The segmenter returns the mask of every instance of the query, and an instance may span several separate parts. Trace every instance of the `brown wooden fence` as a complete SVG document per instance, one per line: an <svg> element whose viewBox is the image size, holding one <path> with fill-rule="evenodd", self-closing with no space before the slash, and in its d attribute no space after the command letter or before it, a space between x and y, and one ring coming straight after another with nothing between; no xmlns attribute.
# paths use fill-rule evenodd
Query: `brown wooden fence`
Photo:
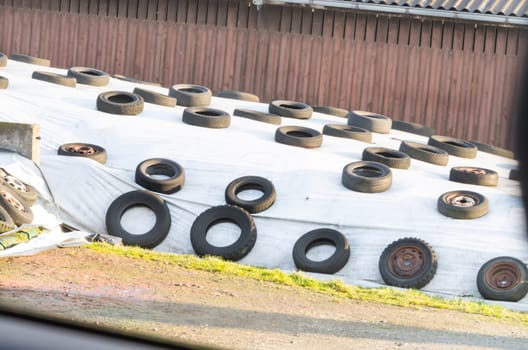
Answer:
<svg viewBox="0 0 528 350"><path fill-rule="evenodd" d="M166 7L158 7L156 19L137 19L118 15L123 8L96 10L99 15L85 14L75 5L85 2L70 0L67 7L48 8L41 5L46 1L34 1L24 7L16 7L4 0L0 0L0 49L7 54L23 53L50 58L54 66L67 67L80 65L95 67L117 74L123 74L162 83L165 87L175 83L190 82L205 85L216 91L223 89L237 89L257 93L264 102L277 98L298 100L314 105L328 105L379 112L396 119L413 121L434 126L440 134L484 141L511 148L513 104L520 67L525 61L525 51L528 35L525 29L478 26L472 24L354 14L336 11L311 11L309 31L302 23L307 9L273 7L257 13L250 6L245 14L240 10L245 2L223 1L196 1L195 10L189 10L191 1L165 1ZM178 12L169 12L170 6L187 4L185 20L177 21ZM214 4L217 8L199 16L201 4ZM258 24L269 23L264 31ZM176 17L168 19L169 13Z"/></svg>

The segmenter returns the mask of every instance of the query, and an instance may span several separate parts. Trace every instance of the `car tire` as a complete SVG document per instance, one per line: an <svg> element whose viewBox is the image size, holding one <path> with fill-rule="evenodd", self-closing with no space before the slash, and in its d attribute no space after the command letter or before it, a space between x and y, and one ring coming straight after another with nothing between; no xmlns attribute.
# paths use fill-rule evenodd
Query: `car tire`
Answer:
<svg viewBox="0 0 528 350"><path fill-rule="evenodd" d="M210 105L212 93L211 90L206 87L198 85L188 84L177 84L170 87L169 92L169 96L176 98L178 105L188 107L202 107Z"/></svg>
<svg viewBox="0 0 528 350"><path fill-rule="evenodd" d="M283 126L278 128L275 133L275 140L276 142L288 145L306 148L317 148L321 146L323 137L321 133L317 130L305 127L297 126Z"/></svg>
<svg viewBox="0 0 528 350"><path fill-rule="evenodd" d="M8 187L27 203L31 206L37 201L38 197L38 193L35 188L23 182L19 179L11 175L7 174L1 178L2 185Z"/></svg>
<svg viewBox="0 0 528 350"><path fill-rule="evenodd" d="M142 113L144 106L144 102L142 97L136 94L123 91L107 91L98 95L97 100L97 109L100 111L112 114L123 115L136 115Z"/></svg>
<svg viewBox="0 0 528 350"><path fill-rule="evenodd" d="M343 268L349 260L350 254L350 247L347 239L341 232L331 229L323 228L310 231L299 238L294 245L292 254L294 262L297 268L302 271L329 274L334 274ZM314 261L308 258L307 254L309 250L317 246L329 244L335 247L335 252L327 259L320 261Z"/></svg>
<svg viewBox="0 0 528 350"><path fill-rule="evenodd" d="M202 256L209 255L221 257L226 260L237 261L243 258L251 251L255 244L257 236L257 230L252 217L246 210L235 206L227 205L223 205L210 208L200 214L193 223L191 229L191 243L194 250L197 255ZM241 230L240 237L233 243L227 246L219 247L213 245L208 242L206 238L208 230L214 225L223 222L230 222L236 224Z"/></svg>
<svg viewBox="0 0 528 350"><path fill-rule="evenodd" d="M489 211L489 203L486 197L476 192L460 190L461 191L451 191L441 194L437 201L437 207L439 212L445 216L457 219L475 219L484 216Z"/></svg>
<svg viewBox="0 0 528 350"><path fill-rule="evenodd" d="M449 178L450 181L482 186L497 186L499 179L498 173L492 170L488 169L475 167L462 166L460 167L455 167L451 168Z"/></svg>
<svg viewBox="0 0 528 350"><path fill-rule="evenodd" d="M528 292L528 270L525 264L521 261L515 258L506 256L500 256L492 259L483 264L479 270L477 276L477 288L484 299L516 302L525 297Z"/></svg>
<svg viewBox="0 0 528 350"><path fill-rule="evenodd" d="M326 124L323 128L323 134L336 137L347 138L369 143L372 141L372 135L370 131L357 127L348 125L334 124Z"/></svg>
<svg viewBox="0 0 528 350"><path fill-rule="evenodd" d="M138 190L125 193L120 196L113 201L107 210L105 218L106 229L109 234L122 238L124 244L138 246L145 248L152 248L158 245L165 239L169 232L171 224L171 218L169 209L165 201L155 194L147 191ZM121 218L126 211L134 207L146 207L153 211L156 217L156 221L153 227L149 231L142 234L134 234L125 230L121 224Z"/></svg>
<svg viewBox="0 0 528 350"><path fill-rule="evenodd" d="M67 75L76 79L79 84L95 86L99 87L108 85L109 81L109 75L105 72L101 70L96 69L87 67L72 67L67 71Z"/></svg>
<svg viewBox="0 0 528 350"><path fill-rule="evenodd" d="M50 60L42 58L20 54L13 54L8 58L12 60L25 63L49 67L51 63Z"/></svg>
<svg viewBox="0 0 528 350"><path fill-rule="evenodd" d="M409 169L411 160L409 156L402 152L395 150L387 148L381 147L368 147L363 150L362 156L362 160L367 161L372 161L376 162L381 163L391 168L404 169Z"/></svg>
<svg viewBox="0 0 528 350"><path fill-rule="evenodd" d="M369 161L359 161L347 164L343 169L342 174L342 184L347 188L354 191L366 193L377 193L386 191L391 187L392 181L392 173L389 167L381 163Z"/></svg>
<svg viewBox="0 0 528 350"><path fill-rule="evenodd" d="M431 281L436 272L438 264L436 254L432 247L426 242L417 238L403 238L393 242L385 248L380 257L379 262L379 271L384 282L388 285L403 288L421 289Z"/></svg>
<svg viewBox="0 0 528 350"><path fill-rule="evenodd" d="M406 132L422 136L429 137L435 134L435 129L425 126L421 124L409 122L393 120L392 123L392 129Z"/></svg>
<svg viewBox="0 0 528 350"><path fill-rule="evenodd" d="M257 176L244 176L234 180L227 185L225 192L225 199L228 204L237 206L242 208L253 214L261 212L269 208L276 201L276 192L272 182L265 178ZM246 190L257 190L263 193L262 197L252 200L244 200L238 197L239 193Z"/></svg>
<svg viewBox="0 0 528 350"><path fill-rule="evenodd" d="M308 119L312 117L313 109L309 105L302 103L294 101L284 100L275 100L270 103L268 108L270 113L278 115L285 117L299 119Z"/></svg>
<svg viewBox="0 0 528 350"><path fill-rule="evenodd" d="M106 150L102 147L93 144L79 143L69 143L61 145L58 149L58 155L69 156L73 156L86 158L91 159L101 164L105 164L107 158L107 154Z"/></svg>
<svg viewBox="0 0 528 350"><path fill-rule="evenodd" d="M388 117L380 114L364 111L351 111L348 115L348 125L359 127L370 131L383 134L387 134L390 132L392 123L391 119Z"/></svg>
<svg viewBox="0 0 528 350"><path fill-rule="evenodd" d="M402 141L398 150L404 153L415 159L436 165L444 166L447 165L449 158L449 154L445 151L436 147L419 143L408 141Z"/></svg>
<svg viewBox="0 0 528 350"><path fill-rule="evenodd" d="M342 118L347 118L348 116L349 111L345 109L335 107L327 106L314 106L316 107L312 107L314 111L320 113L334 116Z"/></svg>
<svg viewBox="0 0 528 350"><path fill-rule="evenodd" d="M136 168L135 175L136 183L149 190L160 193L167 194L171 194L179 191L183 187L185 180L185 172L182 166L172 160L161 158L153 158L142 161ZM166 179L157 179L152 177L152 175L164 175L170 177Z"/></svg>
<svg viewBox="0 0 528 350"><path fill-rule="evenodd" d="M139 95L143 98L144 102L163 106L170 107L175 107L177 103L177 99L163 94L148 90L135 87L132 93Z"/></svg>
<svg viewBox="0 0 528 350"><path fill-rule="evenodd" d="M214 96L225 98L233 99L252 102L260 102L260 100L258 96L247 92L238 91L234 90L224 90L219 92Z"/></svg>
<svg viewBox="0 0 528 350"><path fill-rule="evenodd" d="M512 151L489 144L482 143L471 139L470 143L476 146L479 151L511 159L515 159L515 155Z"/></svg>
<svg viewBox="0 0 528 350"><path fill-rule="evenodd" d="M0 187L0 205L6 210L8 214L12 219L16 226L24 224L30 224L33 220L33 213L28 203L21 198L13 191L7 186L2 184Z"/></svg>
<svg viewBox="0 0 528 350"><path fill-rule="evenodd" d="M458 157L471 159L476 158L477 152L477 147L470 143L466 141L444 136L434 135L429 138L428 143L430 145L444 150L450 154Z"/></svg>
<svg viewBox="0 0 528 350"><path fill-rule="evenodd" d="M0 76L0 89L7 89L9 84L9 80L6 78L2 76Z"/></svg>
<svg viewBox="0 0 528 350"><path fill-rule="evenodd" d="M229 128L231 120L231 116L226 112L221 110L205 107L189 107L184 110L182 120L185 123L191 125L209 128Z"/></svg>
<svg viewBox="0 0 528 350"><path fill-rule="evenodd" d="M235 109L232 115L253 120L270 124L277 125L281 125L282 119L280 116L272 114L256 111L249 109Z"/></svg>
<svg viewBox="0 0 528 350"><path fill-rule="evenodd" d="M71 87L75 88L77 80L74 78L55 73L42 71L34 71L32 74L32 79L34 79L51 83L64 86Z"/></svg>

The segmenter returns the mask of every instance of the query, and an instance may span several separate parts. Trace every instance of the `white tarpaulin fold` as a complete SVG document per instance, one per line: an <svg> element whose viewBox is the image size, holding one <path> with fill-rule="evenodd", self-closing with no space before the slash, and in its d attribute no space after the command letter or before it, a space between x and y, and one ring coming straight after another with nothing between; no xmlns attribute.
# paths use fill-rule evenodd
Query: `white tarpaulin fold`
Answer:
<svg viewBox="0 0 528 350"><path fill-rule="evenodd" d="M292 247L297 239L310 230L325 227L337 229L349 239L351 250L350 259L342 270L331 276L311 274L319 278L338 278L348 283L370 286L384 285L378 270L378 259L384 248L394 240L405 237L418 237L430 243L438 255L438 269L434 279L422 290L446 295L479 297L475 281L480 266L490 258L507 255L528 261L528 248L519 183L508 179L509 171L517 166L516 161L480 152L475 160L451 156L447 167L412 160L410 170L393 169L393 185L387 192L375 194L360 193L348 190L341 183L341 171L346 164L360 160L363 149L369 144L325 135L321 149L305 149L274 142L276 126L236 117L231 117L231 126L226 129L207 129L182 123L183 107L169 108L146 103L143 112L137 116L119 116L96 111L96 99L99 93L109 90L132 91L137 84L111 79L110 85L102 88L80 85L70 88L30 79L33 70L45 70L65 74L65 70L36 66L10 61L0 74L9 78L9 89L0 92L0 120L35 123L41 125L41 167L65 222L86 231L105 233L105 213L112 201L125 192L142 188L134 182L135 167L144 159L159 157L174 160L185 168L186 180L182 190L171 195L161 195L169 205L172 221L169 236L154 250L178 253L193 253L189 236L190 228L196 216L209 207L225 204L224 192L228 183L240 176L257 175L271 180L276 188L277 200L270 209L254 215L258 235L255 247L240 263L293 271ZM444 192L461 189L476 191L486 196L490 203L489 213L482 218L471 220L455 220L441 215L436 208L437 198ZM482 187L448 181L450 167L463 165L495 169L500 175L499 187ZM109 154L105 165L81 158L56 155L59 145L71 142L86 142L104 147ZM374 134L373 144L398 150L401 139L427 143L427 138L392 130L388 135ZM346 119L315 113L310 120L283 119L282 125L299 125L321 130L326 123L346 124ZM268 105L213 97L211 107L232 113L235 108L249 108L266 112ZM126 217L126 227L144 228L153 222L153 214L144 209ZM227 225L215 236L222 243L222 230L225 237L232 236L232 228ZM141 86L147 89L167 94L165 87ZM528 305L526 298L515 306L521 309ZM329 254L323 247L318 255ZM33 185L39 179L26 179Z"/></svg>

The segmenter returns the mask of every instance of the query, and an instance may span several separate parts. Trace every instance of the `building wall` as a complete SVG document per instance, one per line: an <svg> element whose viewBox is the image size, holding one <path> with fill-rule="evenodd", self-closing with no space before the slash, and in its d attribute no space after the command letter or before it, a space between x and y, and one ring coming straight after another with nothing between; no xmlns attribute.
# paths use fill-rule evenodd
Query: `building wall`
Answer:
<svg viewBox="0 0 528 350"><path fill-rule="evenodd" d="M384 114L392 118L426 124L437 128L437 133L467 139L476 139L509 148L513 148L514 112L519 72L524 61L528 38L527 29L488 26L429 19L421 19L285 6L265 6L258 10L247 1L221 0L152 0L146 1L118 0L34 0L28 1L0 0L0 51L7 53L22 53L49 58L57 67L89 66L146 80L160 82L165 86L186 82L205 85L216 91L223 89L236 89L257 93L263 102L275 99L292 99L315 105L331 105L349 109L367 110Z"/></svg>

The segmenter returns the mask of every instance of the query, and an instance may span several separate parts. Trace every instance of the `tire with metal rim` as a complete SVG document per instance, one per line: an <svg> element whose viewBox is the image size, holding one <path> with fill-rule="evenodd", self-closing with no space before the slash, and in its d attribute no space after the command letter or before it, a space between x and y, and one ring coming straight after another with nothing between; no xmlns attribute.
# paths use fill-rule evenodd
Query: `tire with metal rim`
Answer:
<svg viewBox="0 0 528 350"><path fill-rule="evenodd" d="M8 85L9 85L9 80L6 78L2 76L0 76L0 89L7 89Z"/></svg>
<svg viewBox="0 0 528 350"><path fill-rule="evenodd" d="M58 155L73 156L87 158L91 159L102 164L105 164L107 156L106 150L102 147L93 144L79 143L68 143L60 146L58 150Z"/></svg>
<svg viewBox="0 0 528 350"><path fill-rule="evenodd" d="M123 91L107 91L98 95L97 100L97 109L100 111L112 114L123 115L136 115L142 112L144 107L144 101L142 97L136 94Z"/></svg>
<svg viewBox="0 0 528 350"><path fill-rule="evenodd" d="M280 116L268 113L261 112L249 109L235 109L232 115L253 120L267 123L277 125L281 125L282 119Z"/></svg>
<svg viewBox="0 0 528 350"><path fill-rule="evenodd" d="M449 158L449 154L445 151L436 147L419 143L408 141L402 141L398 150L408 155L412 158L429 163L443 166L447 165Z"/></svg>
<svg viewBox="0 0 528 350"><path fill-rule="evenodd" d="M7 65L8 59L7 55L3 54L5 53L0 52L0 67L5 67Z"/></svg>
<svg viewBox="0 0 528 350"><path fill-rule="evenodd" d="M369 161L360 161L347 164L343 169L342 174L342 184L347 188L354 191L368 193L377 193L386 191L391 187L392 181L392 173L389 167L381 163Z"/></svg>
<svg viewBox="0 0 528 350"><path fill-rule="evenodd" d="M511 180L520 181L520 174L518 169L511 169L508 178Z"/></svg>
<svg viewBox="0 0 528 350"><path fill-rule="evenodd" d="M459 219L473 219L481 217L488 213L489 203L486 197L476 192L460 190L462 191L453 191L447 192L438 197L437 206L439 212L448 217Z"/></svg>
<svg viewBox="0 0 528 350"><path fill-rule="evenodd" d="M225 192L225 199L228 204L234 205L242 208L246 210L251 214L261 212L269 208L276 201L276 194L274 186L268 179L257 176L244 176L234 180L227 185ZM238 197L240 193L247 190L255 190L260 191L263 193L261 197L253 200L245 200Z"/></svg>
<svg viewBox="0 0 528 350"><path fill-rule="evenodd" d="M202 256L209 255L222 257L223 259L237 261L243 258L251 251L255 244L257 236L257 230L252 217L246 210L235 206L227 205L223 205L210 208L200 214L195 220L191 228L191 243L193 248L197 255ZM233 243L227 246L218 247L209 243L206 238L208 232L211 227L217 224L229 222L238 226L241 230L240 237Z"/></svg>
<svg viewBox="0 0 528 350"><path fill-rule="evenodd" d="M279 143L300 147L309 148L319 148L322 144L322 134L317 130L305 127L297 126L282 126L277 129L275 133L275 141Z"/></svg>
<svg viewBox="0 0 528 350"><path fill-rule="evenodd" d="M23 182L16 177L8 174L4 175L6 176L2 176L2 184L9 187L21 198L26 201L29 205L33 205L36 201L38 197L38 193L35 188Z"/></svg>
<svg viewBox="0 0 528 350"><path fill-rule="evenodd" d="M184 110L183 114L182 121L187 124L197 126L211 128L227 128L230 126L231 116L227 112L220 110L211 108L203 107L189 107Z"/></svg>
<svg viewBox="0 0 528 350"><path fill-rule="evenodd" d="M76 87L77 80L74 78L55 73L42 71L34 71L32 74L32 79L40 80L46 82L64 86L71 87Z"/></svg>
<svg viewBox="0 0 528 350"><path fill-rule="evenodd" d="M418 238L403 238L393 242L385 248L380 257L379 262L379 270L383 280L388 285L404 288L409 288L420 289L429 283L435 275L438 264L436 253L428 243Z"/></svg>
<svg viewBox="0 0 528 350"><path fill-rule="evenodd" d="M13 220L7 211L1 206L0 207L0 233L3 233L14 229L16 226Z"/></svg>
<svg viewBox="0 0 528 350"><path fill-rule="evenodd" d="M506 256L502 256L491 259L482 265L477 275L477 287L481 295L486 299L493 300L510 301L515 302L521 300L528 292L528 284L527 280L528 274L528 270L525 264L521 261L515 258Z"/></svg>
<svg viewBox="0 0 528 350"><path fill-rule="evenodd" d="M499 147L490 144L482 143L478 141L472 140L468 141L475 146L476 146L479 151L487 153L492 154L511 159L515 159L515 155L512 151Z"/></svg>
<svg viewBox="0 0 528 350"><path fill-rule="evenodd" d="M171 160L162 158L153 158L142 161L136 168L135 177L136 183L149 190L160 193L169 194L175 193L183 187L185 179L185 173L183 167L177 163ZM165 179L161 179L153 178L152 175L164 175L169 177Z"/></svg>
<svg viewBox="0 0 528 350"><path fill-rule="evenodd" d="M275 100L270 103L268 108L270 113L278 115L285 117L299 119L308 119L312 117L313 109L309 105L299 102L287 100Z"/></svg>
<svg viewBox="0 0 528 350"><path fill-rule="evenodd" d="M171 218L169 209L165 201L155 194L147 191L138 190L126 193L120 196L113 201L107 210L105 218L106 229L109 234L123 238L123 243L127 245L133 245L145 248L152 248L158 245L165 239L169 232L171 224ZM131 233L124 229L121 223L121 219L125 212L134 207L146 207L152 211L156 217L155 225L147 232L140 234Z"/></svg>
<svg viewBox="0 0 528 350"><path fill-rule="evenodd" d="M409 122L396 120L392 120L392 129L406 132L418 135L429 137L435 134L435 129L418 123Z"/></svg>
<svg viewBox="0 0 528 350"><path fill-rule="evenodd" d="M156 86L160 87L163 86L159 83L153 82L151 82L140 80L135 78L122 75L118 74L115 74L111 76L113 78L124 81L141 84L146 85Z"/></svg>
<svg viewBox="0 0 528 350"><path fill-rule="evenodd" d="M33 213L30 208L28 203L26 202L7 186L5 185L0 185L0 204L7 212L17 226L24 224L30 224L33 220Z"/></svg>
<svg viewBox="0 0 528 350"><path fill-rule="evenodd" d="M211 90L206 87L198 85L188 84L177 84L170 87L169 92L169 96L176 98L178 105L183 106L189 107L208 106L210 103L212 94Z"/></svg>
<svg viewBox="0 0 528 350"><path fill-rule="evenodd" d="M104 86L108 85L109 81L109 76L106 72L94 68L84 67L72 67L67 71L67 75L70 77L76 78L77 82L80 84L95 86Z"/></svg>
<svg viewBox="0 0 528 350"><path fill-rule="evenodd" d="M51 63L50 60L42 58L20 54L13 54L8 58L12 60L25 63L37 65L45 66L49 67Z"/></svg>
<svg viewBox="0 0 528 350"><path fill-rule="evenodd" d="M315 112L321 113L338 117L343 118L347 118L348 116L349 111L348 110L336 107L326 106L316 106L312 107Z"/></svg>
<svg viewBox="0 0 528 350"><path fill-rule="evenodd" d="M216 94L217 97L227 98L246 101L253 102L260 102L260 100L258 96L247 92L238 91L234 90L223 90L225 91L221 91Z"/></svg>
<svg viewBox="0 0 528 350"><path fill-rule="evenodd" d="M357 127L348 125L334 124L326 124L323 128L323 134L336 137L347 138L369 143L372 141L372 135L370 131Z"/></svg>
<svg viewBox="0 0 528 350"><path fill-rule="evenodd" d="M386 165L391 168L404 169L408 169L410 166L410 157L406 154L402 152L395 150L387 148L379 147L368 147L363 150L362 160L367 161L373 161L381 163Z"/></svg>
<svg viewBox="0 0 528 350"><path fill-rule="evenodd" d="M477 152L477 147L469 142L462 140L444 136L434 135L429 137L428 144L430 145L444 150L450 154L458 157L471 159L476 158Z"/></svg>
<svg viewBox="0 0 528 350"><path fill-rule="evenodd" d="M155 104L168 107L175 107L177 103L176 98L161 94L157 92L139 88L135 87L132 93L139 95L143 98L144 102Z"/></svg>
<svg viewBox="0 0 528 350"><path fill-rule="evenodd" d="M350 252L350 247L347 239L341 232L331 229L323 228L310 231L299 238L296 242L293 249L293 259L297 268L303 271L330 274L334 274L343 268L349 260ZM320 245L331 245L335 247L335 251L331 256L324 260L320 261L314 261L308 258L307 254L309 250Z"/></svg>
<svg viewBox="0 0 528 350"><path fill-rule="evenodd" d="M390 132L392 123L391 119L388 117L380 114L364 111L351 111L348 115L348 125L356 126L370 131L383 134L387 134Z"/></svg>
<svg viewBox="0 0 528 350"><path fill-rule="evenodd" d="M450 181L482 186L497 186L499 179L498 173L492 170L483 168L464 166L459 167L455 167L451 168L449 178Z"/></svg>

